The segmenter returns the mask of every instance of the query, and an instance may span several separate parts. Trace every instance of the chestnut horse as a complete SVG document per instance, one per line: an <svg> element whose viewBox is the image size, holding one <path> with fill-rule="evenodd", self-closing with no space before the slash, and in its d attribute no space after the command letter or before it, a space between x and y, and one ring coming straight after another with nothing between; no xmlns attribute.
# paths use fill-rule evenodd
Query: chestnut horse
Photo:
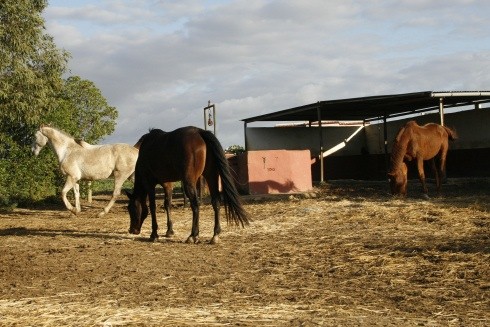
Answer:
<svg viewBox="0 0 490 327"><path fill-rule="evenodd" d="M191 233L186 242L199 242L199 203L196 185L201 175L205 178L210 192L211 201L214 211L214 233L210 243L217 243L220 232L220 201L219 182L221 178L223 203L228 224L232 222L243 227L249 224L249 219L242 205L231 175L228 163L221 145L212 132L193 127L183 127L170 132L154 129L140 138L139 142L139 155L136 163L134 188L132 193L126 192L129 199L128 211L130 216L130 225L129 232L133 234L139 234L143 223L148 214L147 197L149 201L149 207L152 220L152 231L150 239L154 240L158 238L158 226L156 218L155 189L156 185L160 183L166 189L171 182L182 181L185 194L189 199L193 217ZM167 235L172 234L170 217L167 211L168 226Z"/></svg>
<svg viewBox="0 0 490 327"><path fill-rule="evenodd" d="M409 121L399 131L394 142L391 157L391 167L388 174L392 194L405 196L407 192L407 176L408 170L406 162L415 159L417 164L419 178L421 182L424 196L428 198L428 191L425 180L424 166L424 161L430 160L435 175L437 190L440 192L441 182L445 177L446 158L448 149L448 140L454 141L457 137L455 131L435 123L429 123L423 126L419 126L415 121ZM435 159L438 159L438 164L436 168Z"/></svg>

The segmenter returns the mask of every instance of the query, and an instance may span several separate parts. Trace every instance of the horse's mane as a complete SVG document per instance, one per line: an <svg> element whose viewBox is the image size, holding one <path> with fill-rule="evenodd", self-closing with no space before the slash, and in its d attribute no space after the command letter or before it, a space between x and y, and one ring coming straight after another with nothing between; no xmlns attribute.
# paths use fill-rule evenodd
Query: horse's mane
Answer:
<svg viewBox="0 0 490 327"><path fill-rule="evenodd" d="M82 139L75 139L75 142L83 148L88 149L99 147L99 145L94 145L85 141Z"/></svg>
<svg viewBox="0 0 490 327"><path fill-rule="evenodd" d="M149 134L154 135L161 134L165 134L168 133L160 129L155 128L151 128L150 127L148 135Z"/></svg>
<svg viewBox="0 0 490 327"><path fill-rule="evenodd" d="M146 139L150 136L165 134L168 132L162 131L164 130L154 128L150 128L148 133L142 135L134 145L135 148L139 149L145 140Z"/></svg>
<svg viewBox="0 0 490 327"><path fill-rule="evenodd" d="M45 127L51 128L52 129L66 137L69 138L73 139L78 145L83 146L79 143L84 142L82 139L76 139L71 135L68 133L50 125L43 125L39 128L41 129Z"/></svg>
<svg viewBox="0 0 490 327"><path fill-rule="evenodd" d="M402 163L405 155L409 138L407 134L405 133L406 129L406 126L403 126L398 132L393 145L392 152L390 160L391 162L391 167L390 172L394 172L398 166Z"/></svg>

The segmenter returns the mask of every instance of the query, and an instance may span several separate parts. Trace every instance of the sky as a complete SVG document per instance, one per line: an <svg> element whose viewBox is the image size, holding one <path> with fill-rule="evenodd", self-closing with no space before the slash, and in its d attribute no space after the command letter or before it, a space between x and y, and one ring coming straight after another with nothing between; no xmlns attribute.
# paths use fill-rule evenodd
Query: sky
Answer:
<svg viewBox="0 0 490 327"><path fill-rule="evenodd" d="M488 28L490 1L472 0L296 0L131 0L51 0L43 14L47 33L54 37L55 45L70 52L69 73L94 82L111 105L119 111L115 132L100 143L134 143L152 127L168 131L191 125L204 128L204 109L210 100L216 107L216 133L223 146L244 145L244 125L242 119L325 100L425 91L490 90L490 34Z"/></svg>

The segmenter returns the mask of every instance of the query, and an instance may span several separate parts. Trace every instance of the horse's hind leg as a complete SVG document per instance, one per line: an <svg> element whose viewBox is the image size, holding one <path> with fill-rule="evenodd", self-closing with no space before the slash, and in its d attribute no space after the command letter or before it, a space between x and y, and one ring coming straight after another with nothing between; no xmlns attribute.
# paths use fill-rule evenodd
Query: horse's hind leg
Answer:
<svg viewBox="0 0 490 327"><path fill-rule="evenodd" d="M217 244L219 241L219 235L221 231L220 222L220 203L219 184L219 180L217 175L215 176L211 176L206 178L211 197L211 202L214 212L214 231L213 236L211 240L211 244Z"/></svg>
<svg viewBox="0 0 490 327"><path fill-rule="evenodd" d="M447 145L444 145L441 150L440 153L439 165L438 166L440 172L441 178L441 184L446 182L447 181L446 170L446 159L447 155L448 147Z"/></svg>
<svg viewBox="0 0 490 327"><path fill-rule="evenodd" d="M114 174L114 188L112 196L109 202L103 210L103 211L98 214L99 217L101 217L108 213L114 204L120 194L122 186L124 182L127 178L128 176L121 175L121 173L116 171L112 174Z"/></svg>
<svg viewBox="0 0 490 327"><path fill-rule="evenodd" d="M77 213L81 212L80 197L79 183L75 183L73 187L73 189L75 196L75 205L76 211Z"/></svg>
<svg viewBox="0 0 490 327"><path fill-rule="evenodd" d="M441 186L441 178L442 174L440 170L436 167L436 162L435 158L434 158L430 160L431 167L434 173L435 178L436 182L436 188L439 193Z"/></svg>
<svg viewBox="0 0 490 327"><path fill-rule="evenodd" d="M184 190L189 200L192 212L192 228L190 236L187 238L186 243L199 243L199 200L197 195L196 182L193 183L189 181L183 181L184 185Z"/></svg>
<svg viewBox="0 0 490 327"><path fill-rule="evenodd" d="M211 244L215 244L219 243L219 235L221 231L220 222L220 202L219 193L212 195L211 201L214 212L214 218L215 222L214 227L214 231L213 236L210 242Z"/></svg>

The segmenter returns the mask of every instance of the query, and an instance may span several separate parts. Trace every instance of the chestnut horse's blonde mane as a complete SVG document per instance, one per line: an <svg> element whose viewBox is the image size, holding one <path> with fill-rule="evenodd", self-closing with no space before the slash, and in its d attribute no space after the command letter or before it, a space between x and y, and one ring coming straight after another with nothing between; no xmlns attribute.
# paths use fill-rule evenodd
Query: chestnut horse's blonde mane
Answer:
<svg viewBox="0 0 490 327"><path fill-rule="evenodd" d="M394 173L396 171L403 161L404 157L406 153L407 146L410 139L409 134L409 130L404 125L398 132L393 145L391 157L391 166L390 173Z"/></svg>

